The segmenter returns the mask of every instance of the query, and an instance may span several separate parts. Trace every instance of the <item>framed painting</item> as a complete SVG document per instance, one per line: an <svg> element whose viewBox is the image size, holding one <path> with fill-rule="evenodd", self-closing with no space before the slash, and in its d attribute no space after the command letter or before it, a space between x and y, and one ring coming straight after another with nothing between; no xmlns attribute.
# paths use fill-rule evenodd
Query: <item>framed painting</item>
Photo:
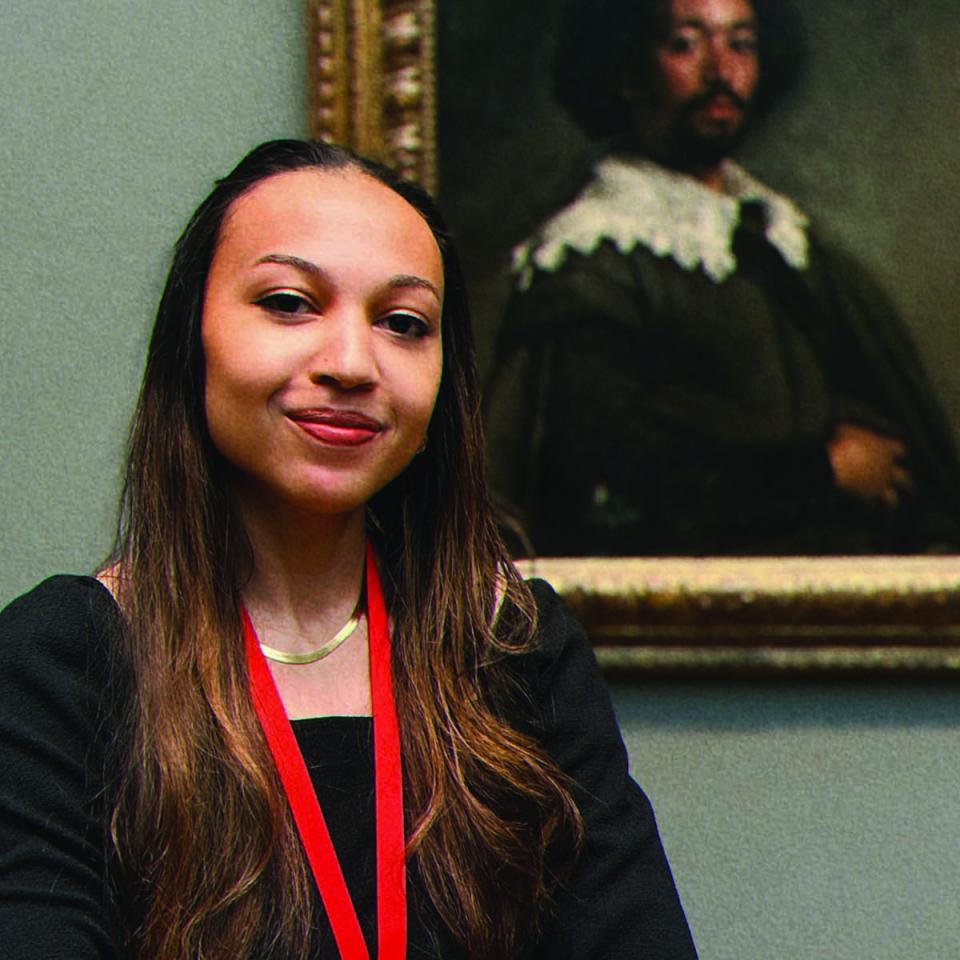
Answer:
<svg viewBox="0 0 960 960"><path fill-rule="evenodd" d="M607 671L911 673L950 675L960 671L960 558L918 556L849 558L801 557L599 559L551 558L523 562L523 572L550 580L586 628ZM555 163L543 164L545 136L573 169L581 146L559 118L538 121L539 127L511 115L517 102L542 95L543 44L531 38L556 0L535 0L522 8L495 0L480 5L459 0L309 0L309 126L311 134L341 142L384 160L440 195L445 210L466 225L458 231L489 263L476 270L482 288L498 278L494 247L516 242L548 202L533 190L525 212L513 218L484 193L483 176L500 147L490 132L500 132L512 146L500 164L508 170L497 191L511 195L512 157L539 152L542 169L526 176L555 194L568 188ZM843 18L848 5L816 0L823 17ZM496 65L524 58L525 83ZM938 34L937 10L950 11L944 2L925 14L927 34ZM497 310L497 299L480 292L480 315ZM960 291L941 284L942 306L960 300ZM528 38L508 31L509 18L522 17ZM779 142L806 135L781 126ZM884 36L895 36L903 24L885 24ZM478 133L462 134L481 113ZM457 50L444 48L452 35L462 39ZM922 276L912 281L927 292L931 284ZM881 244L876 259L885 262L889 254ZM490 206L500 224L490 225Z"/></svg>

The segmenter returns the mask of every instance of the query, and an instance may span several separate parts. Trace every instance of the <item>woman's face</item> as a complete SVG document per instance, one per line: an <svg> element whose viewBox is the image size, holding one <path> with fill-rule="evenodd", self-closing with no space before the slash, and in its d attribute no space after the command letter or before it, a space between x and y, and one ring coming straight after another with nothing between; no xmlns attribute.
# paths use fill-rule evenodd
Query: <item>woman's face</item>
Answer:
<svg viewBox="0 0 960 960"><path fill-rule="evenodd" d="M310 169L280 174L263 181L236 201L225 220L207 281L202 322L206 369L206 416L213 443L235 470L235 494L327 513L355 512L405 468L424 440L439 386L442 362L441 329L443 266L437 243L421 215L401 197L373 178L349 168L329 171Z"/></svg>

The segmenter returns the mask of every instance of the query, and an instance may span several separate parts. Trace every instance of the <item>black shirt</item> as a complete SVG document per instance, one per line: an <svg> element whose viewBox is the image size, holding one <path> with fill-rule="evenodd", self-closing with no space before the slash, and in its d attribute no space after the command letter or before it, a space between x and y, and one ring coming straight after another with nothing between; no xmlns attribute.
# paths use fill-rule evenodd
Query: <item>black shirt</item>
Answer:
<svg viewBox="0 0 960 960"><path fill-rule="evenodd" d="M0 941L8 960L104 960L120 956L118 926L108 893L110 864L103 792L111 740L111 699L119 694L110 667L118 613L113 597L93 578L62 576L47 580L0 613ZM517 658L517 669L531 692L542 744L574 781L586 829L585 848L566 886L559 891L541 938L523 954L529 958L687 960L696 954L646 796L628 776L626 755L609 699L582 631L545 583L533 582L540 618L539 649ZM314 783L364 929L375 957L376 907L373 830L373 761L370 718L329 717L294 721L293 727ZM409 958L461 958L466 956L421 896L414 862L411 867ZM317 898L318 958L338 956Z"/></svg>

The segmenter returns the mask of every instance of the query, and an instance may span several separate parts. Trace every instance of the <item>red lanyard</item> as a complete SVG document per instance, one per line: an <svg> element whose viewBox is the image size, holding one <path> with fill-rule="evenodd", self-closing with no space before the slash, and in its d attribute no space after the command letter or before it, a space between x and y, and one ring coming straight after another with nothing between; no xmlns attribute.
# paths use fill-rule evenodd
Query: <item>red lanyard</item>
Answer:
<svg viewBox="0 0 960 960"><path fill-rule="evenodd" d="M399 733L393 691L389 629L383 595L372 546L366 545L366 587L375 762L377 897L379 960L403 960L406 955L406 890L401 760ZM369 960L369 953L349 891L310 777L246 609L242 613L254 704L275 761L338 946L342 960Z"/></svg>

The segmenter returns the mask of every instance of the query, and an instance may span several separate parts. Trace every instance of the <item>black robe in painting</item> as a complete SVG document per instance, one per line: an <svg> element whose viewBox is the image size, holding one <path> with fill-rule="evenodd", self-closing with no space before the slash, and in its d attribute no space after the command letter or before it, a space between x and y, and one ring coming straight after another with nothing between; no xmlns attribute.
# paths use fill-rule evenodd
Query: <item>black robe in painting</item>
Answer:
<svg viewBox="0 0 960 960"><path fill-rule="evenodd" d="M908 335L884 295L856 263L819 243L795 208L807 244L799 253L777 240L769 205L762 190L759 196L743 195L733 205L727 251L708 264L672 234L625 242L622 234L599 227L593 244L567 245L546 269L534 261L543 233L521 250L525 277L512 296L498 340L485 411L492 479L509 515L522 524L535 552L544 555L892 553L955 550L960 542L960 468L953 438ZM897 508L861 501L835 487L826 443L840 422L854 423L905 441L914 492L902 494Z"/></svg>

